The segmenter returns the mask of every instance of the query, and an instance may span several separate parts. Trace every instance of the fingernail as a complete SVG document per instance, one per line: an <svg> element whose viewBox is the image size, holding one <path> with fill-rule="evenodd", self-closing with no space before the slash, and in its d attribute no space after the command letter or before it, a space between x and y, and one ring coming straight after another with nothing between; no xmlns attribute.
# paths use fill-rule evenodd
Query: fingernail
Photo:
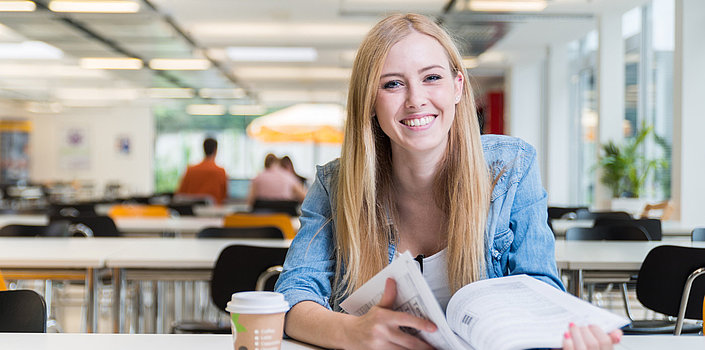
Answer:
<svg viewBox="0 0 705 350"><path fill-rule="evenodd" d="M566 339L570 339L571 337L571 336L570 332L565 332L564 334L564 338Z"/></svg>
<svg viewBox="0 0 705 350"><path fill-rule="evenodd" d="M572 322L569 323L569 328L571 328L575 326L576 325Z"/></svg>

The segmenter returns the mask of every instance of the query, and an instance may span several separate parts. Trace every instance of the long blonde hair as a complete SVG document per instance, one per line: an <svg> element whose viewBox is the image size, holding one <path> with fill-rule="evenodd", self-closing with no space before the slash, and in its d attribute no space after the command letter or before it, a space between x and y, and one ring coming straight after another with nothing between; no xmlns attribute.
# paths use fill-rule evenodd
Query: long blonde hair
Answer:
<svg viewBox="0 0 705 350"><path fill-rule="evenodd" d="M391 47L414 31L435 38L446 51L453 75L463 74L461 57L449 34L425 16L414 14L398 14L387 17L372 28L361 44L354 62L347 104L347 116L335 201L336 272L335 277L336 294L340 296L350 294L389 263L388 245L398 241L389 219L395 217L395 205L392 195L392 165L390 140L382 131L374 115L374 107L383 63ZM480 279L484 273L484 234L490 200L490 178L483 154L473 95L466 78L460 102L456 104L454 120L449 133L448 149L438 171L434 185L436 205L446 214L448 278L452 292L469 283Z"/></svg>

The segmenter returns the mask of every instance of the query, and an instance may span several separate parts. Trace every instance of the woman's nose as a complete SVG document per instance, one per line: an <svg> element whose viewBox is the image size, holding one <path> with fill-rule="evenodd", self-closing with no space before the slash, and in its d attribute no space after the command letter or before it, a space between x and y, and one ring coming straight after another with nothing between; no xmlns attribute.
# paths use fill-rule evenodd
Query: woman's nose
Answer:
<svg viewBox="0 0 705 350"><path fill-rule="evenodd" d="M411 109L417 109L426 105L427 99L426 93L423 88L420 84L409 84L407 89L406 108Z"/></svg>

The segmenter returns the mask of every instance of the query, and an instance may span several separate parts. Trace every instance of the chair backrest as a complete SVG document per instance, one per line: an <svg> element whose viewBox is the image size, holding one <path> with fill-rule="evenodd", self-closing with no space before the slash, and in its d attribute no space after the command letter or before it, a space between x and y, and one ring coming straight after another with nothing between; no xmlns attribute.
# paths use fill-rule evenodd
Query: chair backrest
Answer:
<svg viewBox="0 0 705 350"><path fill-rule="evenodd" d="M252 207L252 212L259 213L282 213L287 214L291 216L299 216L299 207L300 203L298 201L284 200L268 200L256 199Z"/></svg>
<svg viewBox="0 0 705 350"><path fill-rule="evenodd" d="M701 228L697 228L693 229L691 236L691 240L694 241L705 241L705 227L699 227Z"/></svg>
<svg viewBox="0 0 705 350"><path fill-rule="evenodd" d="M171 214L170 210L165 205L131 204L126 205L115 205L111 207L108 214L111 218L124 217L158 217L165 218L170 216Z"/></svg>
<svg viewBox="0 0 705 350"><path fill-rule="evenodd" d="M283 239L284 237L282 232L279 228L271 226L265 227L209 227L202 230L197 233L197 238L250 238L273 239Z"/></svg>
<svg viewBox="0 0 705 350"><path fill-rule="evenodd" d="M686 280L690 274L697 269L705 266L705 248L698 248L664 245L653 248L647 255L642 265L638 276L636 293L638 300L646 307L657 312L675 317L677 317ZM701 319L703 312L703 299L705 295L705 277L701 277L694 280L688 300L685 318L692 319Z"/></svg>
<svg viewBox="0 0 705 350"><path fill-rule="evenodd" d="M582 209L583 210L588 210L588 207L548 207L548 219L560 219L564 218L568 214L574 213L577 218L577 211Z"/></svg>
<svg viewBox="0 0 705 350"><path fill-rule="evenodd" d="M195 215L192 204L168 204L168 209L172 210L179 214L179 216L193 216Z"/></svg>
<svg viewBox="0 0 705 350"><path fill-rule="evenodd" d="M594 212L587 209L580 209L576 211L576 215L578 220L595 220L598 218L604 218L629 219L634 219L629 213L621 211L608 211Z"/></svg>
<svg viewBox="0 0 705 350"><path fill-rule="evenodd" d="M220 309L224 311L227 303L231 298L232 292L249 291L255 290L258 277L269 268L273 266L283 265L288 248L262 247L239 245L231 245L222 250L217 260L212 274L211 283L211 297L214 304ZM277 280L273 278L267 282L265 290L273 290L274 282Z"/></svg>
<svg viewBox="0 0 705 350"><path fill-rule="evenodd" d="M592 241L597 240L614 240L637 241L649 241L649 235L642 227L629 225L619 226L614 226L582 227L575 227L569 228L566 232L565 240L588 240Z"/></svg>
<svg viewBox="0 0 705 350"><path fill-rule="evenodd" d="M25 225L14 224L10 224L0 228L0 236L9 237L32 237L44 234L47 230L47 226Z"/></svg>
<svg viewBox="0 0 705 350"><path fill-rule="evenodd" d="M279 213L271 214L249 213L234 213L224 217L224 227L260 227L273 226L279 228L287 239L293 239L296 233L291 221L291 216Z"/></svg>
<svg viewBox="0 0 705 350"><path fill-rule="evenodd" d="M0 332L40 333L46 333L46 324L47 318L45 301L42 296L35 292L30 290L13 290L11 291L0 291Z"/></svg>
<svg viewBox="0 0 705 350"><path fill-rule="evenodd" d="M670 217L674 210L673 205L671 205L670 200L666 200L658 203L650 204L646 204L643 209L640 215L641 218L657 218L662 220L666 220L670 219ZM660 211L660 214L654 215L651 212L654 211Z"/></svg>
<svg viewBox="0 0 705 350"><path fill-rule="evenodd" d="M74 203L72 204L52 204L49 209L49 216L93 216L97 215L95 208L95 203Z"/></svg>
<svg viewBox="0 0 705 350"><path fill-rule="evenodd" d="M4 278L1 271L0 272L0 291L4 291L7 290L7 286L5 282Z"/></svg>
<svg viewBox="0 0 705 350"><path fill-rule="evenodd" d="M649 235L650 240L662 240L662 227L661 220L657 219L630 219L626 220L617 218L602 217L600 218L596 218L594 222L595 227L599 226L630 225L634 225L639 226L644 228Z"/></svg>
<svg viewBox="0 0 705 350"><path fill-rule="evenodd" d="M55 217L50 217L50 225L55 222L64 221L74 225L78 224L82 224L88 227L92 232L93 236L98 237L115 237L122 236L121 232L118 229L113 219L107 216L93 216L71 217Z"/></svg>

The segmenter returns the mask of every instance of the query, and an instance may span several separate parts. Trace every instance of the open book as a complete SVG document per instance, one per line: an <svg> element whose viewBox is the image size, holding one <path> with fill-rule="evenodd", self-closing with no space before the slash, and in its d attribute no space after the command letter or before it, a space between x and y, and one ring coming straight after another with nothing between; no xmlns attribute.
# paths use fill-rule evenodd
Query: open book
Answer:
<svg viewBox="0 0 705 350"><path fill-rule="evenodd" d="M520 275L483 280L464 286L451 297L445 315L409 252L405 252L397 257L392 263L381 271L345 300L340 306L349 314L363 315L381 299L387 278L393 278L397 284L397 295L393 310L407 312L434 322L439 330L432 333L421 331L417 335L439 350L449 349L497 349L558 348L562 346L563 335L567 330L570 322L580 325L594 324L609 332L630 323L627 319L599 308L527 275Z"/></svg>

